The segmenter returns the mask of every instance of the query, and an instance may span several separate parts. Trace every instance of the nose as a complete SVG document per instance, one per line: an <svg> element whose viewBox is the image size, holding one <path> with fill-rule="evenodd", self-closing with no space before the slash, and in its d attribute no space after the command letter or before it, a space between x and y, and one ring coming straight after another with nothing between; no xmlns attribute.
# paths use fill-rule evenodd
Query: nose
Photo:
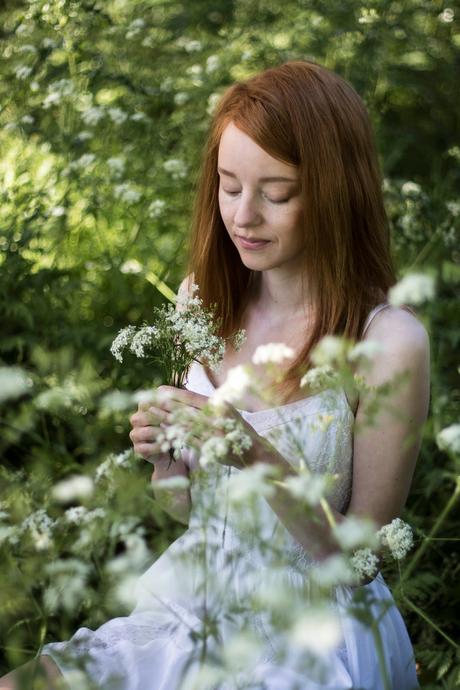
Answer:
<svg viewBox="0 0 460 690"><path fill-rule="evenodd" d="M236 226L241 228L256 225L260 223L261 218L256 201L252 196L242 194L237 202L237 206L234 217L234 222Z"/></svg>

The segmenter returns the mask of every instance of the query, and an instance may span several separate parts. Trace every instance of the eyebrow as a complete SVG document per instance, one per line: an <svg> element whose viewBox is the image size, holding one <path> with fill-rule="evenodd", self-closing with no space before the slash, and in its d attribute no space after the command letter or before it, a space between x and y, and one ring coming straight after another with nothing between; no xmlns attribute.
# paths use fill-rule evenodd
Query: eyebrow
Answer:
<svg viewBox="0 0 460 690"><path fill-rule="evenodd" d="M291 178L280 176L273 176L267 177L260 178L259 182L297 182L298 180ZM225 175L235 178L238 177L234 173L218 167L218 172Z"/></svg>

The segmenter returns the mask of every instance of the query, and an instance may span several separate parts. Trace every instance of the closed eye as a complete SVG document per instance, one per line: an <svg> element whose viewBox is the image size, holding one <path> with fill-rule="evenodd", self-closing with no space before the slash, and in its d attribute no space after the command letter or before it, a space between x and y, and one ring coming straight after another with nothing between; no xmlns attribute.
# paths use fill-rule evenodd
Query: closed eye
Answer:
<svg viewBox="0 0 460 690"><path fill-rule="evenodd" d="M270 202L276 204L282 204L287 203L290 199L289 197L284 199L273 199L265 195L262 195ZM226 189L222 190L228 195L233 197L241 193L239 190L224 190Z"/></svg>

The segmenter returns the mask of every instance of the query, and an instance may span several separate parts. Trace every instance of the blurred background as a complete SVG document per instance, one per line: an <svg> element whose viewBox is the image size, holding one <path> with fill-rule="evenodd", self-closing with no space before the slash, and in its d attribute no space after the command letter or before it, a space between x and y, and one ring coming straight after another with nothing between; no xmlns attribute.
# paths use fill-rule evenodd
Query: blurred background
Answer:
<svg viewBox="0 0 460 690"><path fill-rule="evenodd" d="M375 128L398 273L426 271L436 278L436 299L418 311L431 335L433 370L431 411L405 519L415 527L418 549L403 586L394 590L414 642L422 688L460 687L458 505L460 488L459 445L441 451L435 439L440 430L459 421L460 139L459 81L460 67L460 7L441 0L292 0L86 0L30 0L0 3L0 325L0 559L0 673L34 655L44 641L65 639L81 624L93 627L130 607L121 590L114 589L119 574L139 571L181 531L156 505L148 488L151 467L127 456L131 391L160 384L162 373L143 360L132 359L120 366L108 350L120 327L149 321L153 307L171 299L185 271L185 245L200 159L211 114L219 95L234 81L291 59L314 59L348 79L364 99ZM53 500L52 485L69 475L98 475L92 490L63 500ZM395 586L401 576L395 566L384 574ZM65 520L63 510L83 505L83 511Z"/></svg>

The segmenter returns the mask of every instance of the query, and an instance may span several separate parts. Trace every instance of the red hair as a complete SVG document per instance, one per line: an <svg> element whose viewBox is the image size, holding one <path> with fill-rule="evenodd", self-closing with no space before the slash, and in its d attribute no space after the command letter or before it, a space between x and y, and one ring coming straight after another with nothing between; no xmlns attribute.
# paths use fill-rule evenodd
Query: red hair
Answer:
<svg viewBox="0 0 460 690"><path fill-rule="evenodd" d="M219 180L217 170L219 142L225 128L231 121L268 153L281 161L297 166L304 208L303 219L306 243L305 273L313 315L303 348L287 372L282 389L284 402L298 389L299 377L310 365L310 351L325 334L335 334L359 340L365 318L372 307L383 300L390 286L396 282L391 256L388 222L384 208L378 159L369 117L360 98L350 84L336 74L317 64L306 61L290 61L278 67L269 69L243 82L234 84L222 96L212 120L198 185L190 242L189 267L205 306L216 305L216 316L222 320L221 335L227 338L240 326L256 280L256 273L245 267L221 219L218 202Z"/></svg>

